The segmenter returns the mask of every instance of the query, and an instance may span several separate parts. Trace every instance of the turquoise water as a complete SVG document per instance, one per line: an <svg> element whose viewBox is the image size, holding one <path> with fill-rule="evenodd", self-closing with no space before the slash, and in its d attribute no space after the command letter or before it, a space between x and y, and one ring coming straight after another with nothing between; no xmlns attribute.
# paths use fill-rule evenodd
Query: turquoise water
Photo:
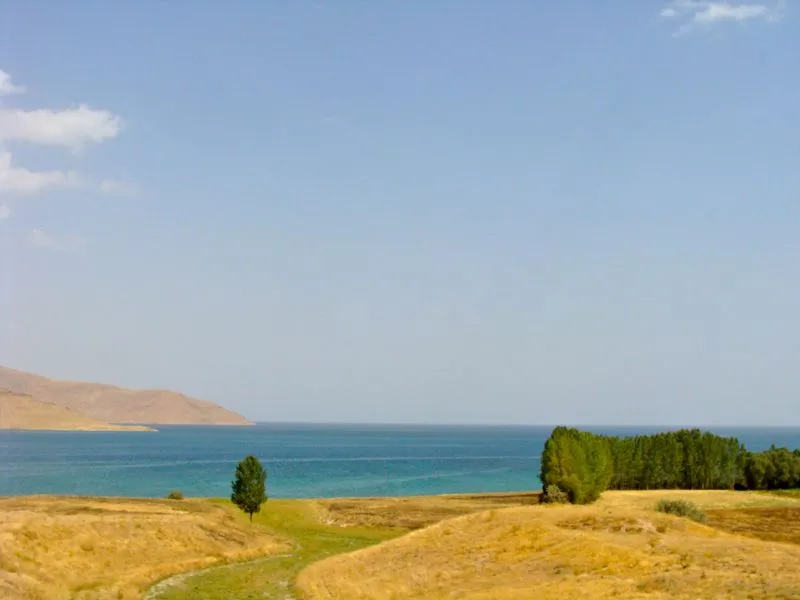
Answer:
<svg viewBox="0 0 800 600"><path fill-rule="evenodd" d="M0 495L48 493L162 497L173 488L191 496L228 496L235 464L249 452L258 456L268 469L268 492L271 497L319 497L509 491L538 489L539 456L552 427L482 427L263 424L246 428L204 427L162 427L158 433L116 432L0 432ZM737 436L750 450L763 450L773 443L779 446L800 447L800 428L711 428L716 434ZM660 428L595 428L591 431L620 435L657 432Z"/></svg>

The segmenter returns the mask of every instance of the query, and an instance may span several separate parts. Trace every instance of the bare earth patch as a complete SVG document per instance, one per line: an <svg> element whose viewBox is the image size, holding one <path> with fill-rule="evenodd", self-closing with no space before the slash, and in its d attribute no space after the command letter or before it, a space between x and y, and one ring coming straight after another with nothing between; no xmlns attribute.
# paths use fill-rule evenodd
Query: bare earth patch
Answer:
<svg viewBox="0 0 800 600"><path fill-rule="evenodd" d="M800 544L800 506L786 507L761 507L718 509L707 511L709 525L721 530L764 540Z"/></svg>
<svg viewBox="0 0 800 600"><path fill-rule="evenodd" d="M0 498L0 597L6 600L24 599L37 600L125 600L139 598L148 585L172 574L232 561L245 560L287 551L288 545L258 527L251 527L239 515L221 506L202 501L176 501L51 497Z"/></svg>
<svg viewBox="0 0 800 600"><path fill-rule="evenodd" d="M490 509L524 505L538 505L540 496L539 492L521 492L519 493L471 494L407 497L365 498L347 498L315 501L320 511L320 519L329 524L343 526L359 526L413 530L428 526L446 519Z"/></svg>

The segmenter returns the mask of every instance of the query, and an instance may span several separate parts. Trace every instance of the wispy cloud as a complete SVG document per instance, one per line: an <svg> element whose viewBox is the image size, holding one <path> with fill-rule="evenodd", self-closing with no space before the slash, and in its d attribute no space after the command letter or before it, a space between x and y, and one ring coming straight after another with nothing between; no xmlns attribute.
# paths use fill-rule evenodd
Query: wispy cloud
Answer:
<svg viewBox="0 0 800 600"><path fill-rule="evenodd" d="M81 236L77 235L67 235L61 236L48 234L40 229L32 229L28 236L28 241L31 246L39 249L66 252L73 252L84 248L87 244L87 240Z"/></svg>
<svg viewBox="0 0 800 600"><path fill-rule="evenodd" d="M135 194L137 189L134 183L108 179L97 179L69 170L35 171L13 163L11 151L15 144L21 143L67 149L73 152L79 152L89 145L101 143L117 137L123 129L122 119L108 110L92 109L86 103L63 109L51 109L45 108L30 110L0 106L0 220L8 219L12 214L9 203L17 197L26 196L30 197L54 190L79 187L108 194L125 195ZM60 236L50 235L39 229L34 229L29 233L28 240L33 247L62 251L75 250L85 245L85 240L78 235ZM27 91L26 87L15 83L6 71L0 70L0 97L22 94Z"/></svg>
<svg viewBox="0 0 800 600"><path fill-rule="evenodd" d="M124 196L137 196L140 192L139 187L134 183L127 181L108 179L103 179L99 184L100 191L106 194Z"/></svg>
<svg viewBox="0 0 800 600"><path fill-rule="evenodd" d="M723 1L683 0L674 0L666 5L659 14L661 18L682 23L676 31L676 35L684 34L701 27L706 28L727 22L735 22L742 23L748 21L778 22L781 18L783 10L783 3L771 5L761 4L734 3Z"/></svg>
<svg viewBox="0 0 800 600"><path fill-rule="evenodd" d="M81 179L79 175L73 171L33 171L23 168L13 166L11 152L0 152L0 196L15 195L35 195L50 189L74 187L80 185Z"/></svg>
<svg viewBox="0 0 800 600"><path fill-rule="evenodd" d="M3 96L15 94L21 94L26 92L25 86L16 85L12 83L11 76L3 70L0 70L0 96Z"/></svg>

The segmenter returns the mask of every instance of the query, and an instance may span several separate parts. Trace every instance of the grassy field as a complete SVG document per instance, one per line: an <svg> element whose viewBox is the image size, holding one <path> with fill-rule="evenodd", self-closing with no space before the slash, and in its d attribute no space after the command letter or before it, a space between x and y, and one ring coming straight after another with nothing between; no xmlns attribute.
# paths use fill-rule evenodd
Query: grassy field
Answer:
<svg viewBox="0 0 800 600"><path fill-rule="evenodd" d="M435 523L443 519L500 506L538 503L538 493L405 498L372 498L311 501L295 500L270 500L262 513L256 515L254 522L279 536L292 541L293 549L289 555L200 573L183 579L151 597L160 600L178 600L283 599L295 597L294 580L304 567L330 556L355 551L402 535L412 530Z"/></svg>
<svg viewBox="0 0 800 600"><path fill-rule="evenodd" d="M528 505L538 505L540 501L540 492L525 492L521 493L466 494L416 497L364 498L347 498L316 501L322 520L328 523L343 526L359 526L397 529L406 532L428 526L450 518L481 511L504 507Z"/></svg>
<svg viewBox="0 0 800 600"><path fill-rule="evenodd" d="M450 598L485 599L594 597L657 598L800 598L800 495L734 492L606 492L597 504L587 507L539 505L536 493L315 500L270 500L252 524L227 501L194 500L180 501L37 497L0 499L0 595L3 599L54 600L130 600L337 599ZM653 511L660 498L688 498L701 506L708 516L706 526Z"/></svg>
<svg viewBox="0 0 800 600"><path fill-rule="evenodd" d="M0 598L34 600L125 600L141 598L143 591L153 582L171 574L225 562L287 552L290 546L259 527L249 527L244 518L231 510L202 501L173 501L51 497L0 498Z"/></svg>
<svg viewBox="0 0 800 600"><path fill-rule="evenodd" d="M609 492L593 507L537 506L491 510L445 521L370 549L326 559L305 569L298 578L299 596L305 600L367 600L455 598L497 600L540 598L800 598L800 545L800 504L797 497L735 492ZM708 526L656 512L652 508L661 497L687 498L702 506L708 515Z"/></svg>

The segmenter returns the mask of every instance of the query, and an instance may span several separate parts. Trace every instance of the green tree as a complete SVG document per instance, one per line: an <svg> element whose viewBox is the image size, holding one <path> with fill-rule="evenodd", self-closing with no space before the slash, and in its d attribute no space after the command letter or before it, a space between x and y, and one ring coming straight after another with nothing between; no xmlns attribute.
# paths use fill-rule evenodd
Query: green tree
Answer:
<svg viewBox="0 0 800 600"><path fill-rule="evenodd" d="M565 492L572 503L593 503L605 489L730 489L747 486L753 489L774 489L800 486L800 453L774 448L757 455L751 455L737 439L721 437L698 429L688 429L652 435L639 435L621 438L593 434L561 426L555 428L546 442L541 459L540 479L545 489L553 485Z"/></svg>
<svg viewBox="0 0 800 600"><path fill-rule="evenodd" d="M767 474L769 467L769 457L764 453L753 453L748 455L745 465L745 479L747 487L752 490L762 490L767 488Z"/></svg>
<svg viewBox="0 0 800 600"><path fill-rule="evenodd" d="M613 458L610 450L611 442L605 437L560 426L555 428L546 442L542 456L540 478L546 490L551 486L565 492L571 503L582 504L595 501L608 486L614 474Z"/></svg>
<svg viewBox="0 0 800 600"><path fill-rule="evenodd" d="M249 455L236 466L235 478L232 482L232 490L231 501L235 504L244 512L248 514L251 522L254 513L260 512L262 504L267 501L266 489L265 489L267 474L260 462L255 456Z"/></svg>

